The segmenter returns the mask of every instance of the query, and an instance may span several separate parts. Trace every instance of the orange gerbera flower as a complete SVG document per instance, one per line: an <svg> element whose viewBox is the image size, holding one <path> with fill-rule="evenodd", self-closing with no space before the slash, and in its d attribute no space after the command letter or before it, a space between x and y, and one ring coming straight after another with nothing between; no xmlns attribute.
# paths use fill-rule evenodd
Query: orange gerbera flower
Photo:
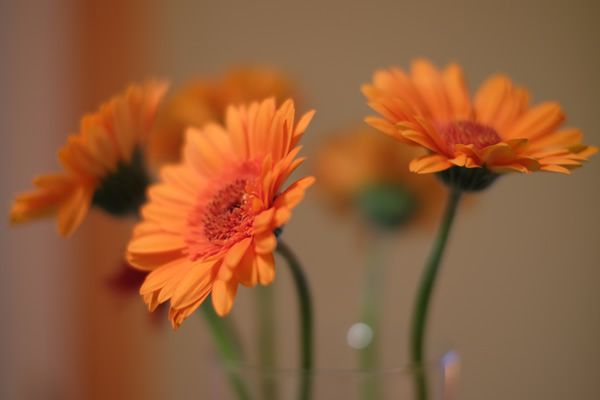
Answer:
<svg viewBox="0 0 600 400"><path fill-rule="evenodd" d="M269 67L249 66L229 70L216 82L214 90L215 94L214 99L214 107L217 113L222 119L229 104L239 104L262 100L268 98L273 97L278 101L283 101L288 98L292 98L298 101L298 92L292 79L281 71Z"/></svg>
<svg viewBox="0 0 600 400"><path fill-rule="evenodd" d="M315 181L312 177L301 178L282 192L281 188L287 178L305 159L296 157L300 149L297 144L313 116L313 112L306 113L294 127L294 103L289 100L276 110L274 98L248 106L228 107L225 128L211 123L200 130L193 128L187 129L182 162L177 165L164 167L161 171L161 182L149 188L149 202L142 210L143 220L135 229L127 250L128 261L137 268L151 271L139 291L151 310L170 299L169 317L176 328L211 294L215 311L222 316L230 312L239 283L250 287L259 283L265 285L272 283L275 273L273 252L276 246L275 231L290 219L292 209L302 200L305 189Z"/></svg>
<svg viewBox="0 0 600 400"><path fill-rule="evenodd" d="M152 127L158 104L167 87L165 83L153 82L142 86L132 85L122 94L113 98L101 106L97 112L83 117L79 133L70 136L66 144L59 152L59 160L66 171L62 173L43 175L34 179L35 190L17 196L10 213L11 222L17 223L49 215L58 215L58 232L64 236L71 234L80 224L92 203L109 212L118 214L134 211L143 201L148 178L143 163L141 149Z"/></svg>
<svg viewBox="0 0 600 400"><path fill-rule="evenodd" d="M486 80L471 101L460 66L452 64L441 71L425 60L415 60L412 65L410 75L397 68L378 71L374 74L373 84L363 86L363 92L369 100L369 105L385 118L368 117L366 121L376 128L405 143L424 147L431 153L415 159L410 163L410 170L417 173L430 173L444 171L454 167L461 167L469 169L485 168L495 174L513 171L526 173L540 170L567 174L598 150L594 147L581 144L582 134L578 129L558 130L565 118L559 103L546 102L530 107L528 91L515 85L504 75L493 76Z"/></svg>
<svg viewBox="0 0 600 400"><path fill-rule="evenodd" d="M166 162L175 162L179 160L185 129L190 126L199 128L210 122L223 123L226 109L229 104L240 104L263 100L273 96L278 102L290 98L297 99L296 90L290 78L278 70L266 67L244 67L230 70L221 76L214 78L206 78L194 80L183 85L165 104L161 109L157 118L156 128L151 137L149 149L149 160L154 167L159 167Z"/></svg>
<svg viewBox="0 0 600 400"><path fill-rule="evenodd" d="M442 185L432 176L424 179L409 172L407 167L411 159L423 154L422 150L400 144L382 135L374 134L374 130L368 127L358 127L329 137L318 150L315 163L315 173L322 191L327 197L335 210L345 214L352 211L358 211L375 224L393 227L410 222L420 223L430 220L437 215L443 191Z"/></svg>

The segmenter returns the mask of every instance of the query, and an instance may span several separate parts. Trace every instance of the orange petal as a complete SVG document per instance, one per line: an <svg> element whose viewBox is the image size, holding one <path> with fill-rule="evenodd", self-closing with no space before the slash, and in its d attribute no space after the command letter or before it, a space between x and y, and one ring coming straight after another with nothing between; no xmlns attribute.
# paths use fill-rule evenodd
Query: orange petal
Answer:
<svg viewBox="0 0 600 400"><path fill-rule="evenodd" d="M508 163L510 164L500 165L494 165L488 166L488 169L493 172L498 174L503 173L518 172L522 173L526 173L530 172L530 170L524 166L518 163Z"/></svg>
<svg viewBox="0 0 600 400"><path fill-rule="evenodd" d="M180 250L175 250L175 251L160 253L135 253L127 252L126 255L127 262L136 269L147 271L152 271L176 259L185 258L185 254Z"/></svg>
<svg viewBox="0 0 600 400"><path fill-rule="evenodd" d="M77 188L76 183L69 176L60 174L53 174L51 175L43 175L35 178L33 182L37 188L31 191L19 194L15 199L11 207L10 214L10 219L11 223L20 223L51 215L56 213L61 205L68 199Z"/></svg>
<svg viewBox="0 0 600 400"><path fill-rule="evenodd" d="M410 162L409 167L410 171L421 174L439 172L447 169L451 167L452 165L446 157L441 155L427 155L413 160Z"/></svg>
<svg viewBox="0 0 600 400"><path fill-rule="evenodd" d="M524 89L514 86L511 80L507 77L503 75L495 75L486 80L481 86L475 97L474 106L477 121L489 126L493 127L502 135L509 126L526 110L528 103L528 94Z"/></svg>
<svg viewBox="0 0 600 400"><path fill-rule="evenodd" d="M283 165L282 168L282 172L279 177L276 181L274 189L280 187L295 170L305 162L307 158L305 157L300 157L291 162L287 168L283 169Z"/></svg>
<svg viewBox="0 0 600 400"><path fill-rule="evenodd" d="M461 67L456 64L451 64L446 67L442 74L442 77L446 93L454 118L466 120L471 119L472 115L472 108L468 90Z"/></svg>
<svg viewBox="0 0 600 400"><path fill-rule="evenodd" d="M58 227L59 233L63 236L69 236L81 223L84 217L86 216L89 209L92 197L92 190L87 188L79 187L61 207L58 216Z"/></svg>
<svg viewBox="0 0 600 400"><path fill-rule="evenodd" d="M424 100L431 114L436 121L445 122L451 119L451 113L450 104L447 97L445 87L440 72L428 61L420 58L412 63L411 75L415 86L418 90L422 99Z"/></svg>
<svg viewBox="0 0 600 400"><path fill-rule="evenodd" d="M201 175L209 176L213 176L221 172L224 166L227 165L227 160L231 159L233 150L232 151L229 135L221 128L217 125L212 124L201 130L191 127L187 129L185 135L184 156L186 163L193 166Z"/></svg>
<svg viewBox="0 0 600 400"><path fill-rule="evenodd" d="M68 144L71 156L74 161L82 171L84 171L87 176L94 177L100 177L106 174L106 169L103 165L102 162L95 158L91 152L86 147L84 140L82 136L71 136L69 139Z"/></svg>
<svg viewBox="0 0 600 400"><path fill-rule="evenodd" d="M272 222L275 214L275 209L273 207L266 210L255 216L253 226L255 232L261 232L269 228L270 228Z"/></svg>
<svg viewBox="0 0 600 400"><path fill-rule="evenodd" d="M470 165L475 167L475 165L480 167L482 164L479 152L474 145L470 145L456 144L455 147L455 153L460 154L464 154L469 158L465 162L465 166L469 167Z"/></svg>
<svg viewBox="0 0 600 400"><path fill-rule="evenodd" d="M269 135L270 129L270 125L273 119L276 109L274 98L270 98L258 103L253 103L250 107L248 115L254 119L248 123L248 129L247 133L249 137L248 141L250 148L250 157L260 158L265 156L265 150L269 149L270 140ZM284 107L289 107L291 103L285 102L280 109Z"/></svg>
<svg viewBox="0 0 600 400"><path fill-rule="evenodd" d="M293 208L303 199L305 190L312 185L315 181L315 177L305 177L295 182L291 185L282 193L276 198L274 203L275 207L279 208L284 206L288 208Z"/></svg>
<svg viewBox="0 0 600 400"><path fill-rule="evenodd" d="M169 262L149 273L143 283L140 289L140 294L145 295L157 291L161 291L166 285L171 284L171 290L168 290L163 297L166 299L170 298L174 289L179 281L178 278L186 274L193 266L190 260L185 257L180 257Z"/></svg>
<svg viewBox="0 0 600 400"><path fill-rule="evenodd" d="M592 146L584 146L584 148L580 150L577 151L577 155L586 159L597 153L599 151L598 147Z"/></svg>
<svg viewBox="0 0 600 400"><path fill-rule="evenodd" d="M282 114L278 112L274 115L268 134L270 143L267 147L270 149L272 158L277 161L281 159L288 152L292 142L292 136L288 124L290 123L285 120Z"/></svg>
<svg viewBox="0 0 600 400"><path fill-rule="evenodd" d="M69 145L69 141L65 146L58 151L58 157L59 161L66 171L71 175L84 177L88 180L92 180L94 175L91 175L91 171L88 170L78 162L74 154L74 149Z"/></svg>
<svg viewBox="0 0 600 400"><path fill-rule="evenodd" d="M227 282L220 280L214 282L211 294L212 298L212 303L216 313L222 317L226 315L231 311L237 291L238 283L234 280Z"/></svg>
<svg viewBox="0 0 600 400"><path fill-rule="evenodd" d="M179 234L185 230L188 224L188 218L190 211L187 207L165 207L153 202L151 202L141 207L141 215L147 220L158 224L165 231L175 234Z"/></svg>
<svg viewBox="0 0 600 400"><path fill-rule="evenodd" d="M426 133L419 131L405 128L400 124L398 128L405 141L413 145L416 144L421 146L432 151L437 152L442 150L435 144L430 136Z"/></svg>
<svg viewBox="0 0 600 400"><path fill-rule="evenodd" d="M128 106L126 99L120 97L113 100L114 105L112 109L113 113L112 123L113 123L115 132L114 137L117 143L121 157L119 157L129 163L131 157L136 139L135 134L136 130L132 116L131 110Z"/></svg>
<svg viewBox="0 0 600 400"><path fill-rule="evenodd" d="M439 153L444 154L447 149L447 144L445 140L441 137L436 126L433 125L432 121L426 119L420 116L415 116L415 126L418 126L418 130L426 135L429 139L431 143L436 146L431 150L435 153Z"/></svg>
<svg viewBox="0 0 600 400"><path fill-rule="evenodd" d="M561 173L562 174L569 175L571 174L570 170L564 167L557 165L544 165L540 167L540 170L551 172Z"/></svg>
<svg viewBox="0 0 600 400"><path fill-rule="evenodd" d="M111 137L106 128L97 124L90 119L89 123L86 123L86 118L85 116L82 122L82 126L86 126L82 130L87 142L87 148L91 151L98 162L102 163L102 164L106 170L112 170L117 167L118 158L118 154L115 148L115 144L111 139Z"/></svg>
<svg viewBox="0 0 600 400"><path fill-rule="evenodd" d="M274 251L277 245L277 240L275 236L272 232L268 231L263 234L255 236L255 252L260 255L271 253Z"/></svg>
<svg viewBox="0 0 600 400"><path fill-rule="evenodd" d="M303 115L298 122L294 130L293 137L297 137L303 134L312 120L316 112L316 110L310 110Z"/></svg>
<svg viewBox="0 0 600 400"><path fill-rule="evenodd" d="M532 151L537 150L557 148L567 148L574 145L580 144L583 138L582 132L578 129L569 129L553 133L537 139L532 140L529 147Z"/></svg>
<svg viewBox="0 0 600 400"><path fill-rule="evenodd" d="M565 167L572 166L581 166L581 160L579 160L567 157L547 157L545 158L539 159L539 163L542 165L547 165L551 164L560 165Z"/></svg>
<svg viewBox="0 0 600 400"><path fill-rule="evenodd" d="M201 297L195 302L185 307L181 308L177 308L171 307L169 310L169 318L171 321L173 329L178 329L178 328L186 318L190 316L204 301L210 292L207 293L207 294Z"/></svg>
<svg viewBox="0 0 600 400"><path fill-rule="evenodd" d="M179 207L183 206L188 208L195 207L197 198L181 187L176 185L168 184L158 184L152 185L148 191L148 195L149 199L162 205L167 207L172 206Z"/></svg>
<svg viewBox="0 0 600 400"><path fill-rule="evenodd" d="M511 163L517 156L513 148L506 143L500 143L490 146L489 146L482 150L482 159L485 164L490 166L497 165L502 165Z"/></svg>
<svg viewBox="0 0 600 400"><path fill-rule="evenodd" d="M410 103L403 97L393 97L391 98L383 98L379 100L369 102L368 104L372 109L376 111L389 121L395 123L404 121L407 122L413 122L416 115L423 115L420 111L416 109L415 104ZM429 114L428 109L425 114Z"/></svg>
<svg viewBox="0 0 600 400"><path fill-rule="evenodd" d="M515 148L508 143L500 143L487 147L481 151L481 158L486 167L495 172L504 172L508 170L515 170L521 172L527 172L534 171L539 169L539 163L535 160L533 158L521 156L515 152Z"/></svg>
<svg viewBox="0 0 600 400"><path fill-rule="evenodd" d="M565 117L559 104L552 102L546 102L532 108L520 117L507 131L505 135L506 138L527 138L531 140L537 139L549 134L556 130L563 121Z"/></svg>
<svg viewBox="0 0 600 400"><path fill-rule="evenodd" d="M449 159L449 161L453 164L457 166L464 167L469 161L470 160L472 164L472 161L468 155L463 153L458 153L453 159Z"/></svg>
<svg viewBox="0 0 600 400"><path fill-rule="evenodd" d="M374 73L373 78L373 86L365 84L362 88L363 94L371 101L381 99L389 100L395 98L401 98L407 103L412 105L412 111L423 115L430 116L429 111L419 92L416 88L411 78L403 71L397 68L391 68L388 70L379 70Z"/></svg>
<svg viewBox="0 0 600 400"><path fill-rule="evenodd" d="M282 208L278 208L275 214L274 221L273 219L273 224L275 227L279 227L283 225L287 222L288 222L291 217L292 214L290 210L284 207Z"/></svg>
<svg viewBox="0 0 600 400"><path fill-rule="evenodd" d="M198 191L204 187L206 180L199 175L192 168L185 165L180 164L178 165L169 165L162 167L160 174L161 180L168 184L175 186L188 193L188 195L193 197L197 196Z"/></svg>
<svg viewBox="0 0 600 400"><path fill-rule="evenodd" d="M226 255L223 261L225 265L230 268L234 268L238 266L244 256L250 245L252 241L252 238L247 238L240 241L234 245L228 250Z"/></svg>
<svg viewBox="0 0 600 400"><path fill-rule="evenodd" d="M275 267L274 258L272 252L267 254L259 255L255 258L256 266L258 273L258 280L260 284L265 285L269 285L274 280L275 274Z"/></svg>
<svg viewBox="0 0 600 400"><path fill-rule="evenodd" d="M181 235L178 235L162 231L151 234L134 237L130 242L126 251L133 253L160 253L169 252L182 249L186 247L186 244Z"/></svg>
<svg viewBox="0 0 600 400"><path fill-rule="evenodd" d="M240 109L233 106L228 106L225 119L227 130L230 134L232 138L232 144L235 151L242 159L248 159L250 156L249 150L248 137L245 132L244 124Z"/></svg>
<svg viewBox="0 0 600 400"><path fill-rule="evenodd" d="M244 255L238 266L235 270L234 273L239 282L245 286L250 287L254 287L258 282L258 269L255 264L255 259L256 255L251 247Z"/></svg>
<svg viewBox="0 0 600 400"><path fill-rule="evenodd" d="M181 278L171 298L171 306L175 308L183 308L195 303L200 299L203 299L207 297L211 289L215 274L213 268L215 264L214 260L209 262L199 263L192 266L187 274Z"/></svg>
<svg viewBox="0 0 600 400"><path fill-rule="evenodd" d="M407 142L399 132L396 125L384 119L378 117L372 116L368 116L364 120L367 124L378 130L403 142Z"/></svg>

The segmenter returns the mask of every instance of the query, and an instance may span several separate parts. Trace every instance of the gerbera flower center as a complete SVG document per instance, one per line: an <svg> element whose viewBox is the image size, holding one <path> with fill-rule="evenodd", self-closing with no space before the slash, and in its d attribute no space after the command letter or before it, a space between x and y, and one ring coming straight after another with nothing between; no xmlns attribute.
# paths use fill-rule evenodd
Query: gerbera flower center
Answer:
<svg viewBox="0 0 600 400"><path fill-rule="evenodd" d="M441 127L439 133L448 146L448 150L453 151L455 144L474 145L478 150L501 142L501 138L494 128L473 121L467 120L451 122Z"/></svg>
<svg viewBox="0 0 600 400"><path fill-rule="evenodd" d="M149 184L150 179L146 171L142 152L138 147L133 153L129 164L122 161L119 162L116 169L107 173L99 181L93 195L92 204L111 214L118 216L135 213L139 210L140 206L146 201L146 190Z"/></svg>
<svg viewBox="0 0 600 400"><path fill-rule="evenodd" d="M219 242L226 241L240 231L244 226L244 222L248 221L249 217L246 206L246 196L245 189L248 182L244 179L237 179L237 180L218 191L214 196L211 202L206 206L202 221L205 238L212 242Z"/></svg>
<svg viewBox="0 0 600 400"><path fill-rule="evenodd" d="M255 199L261 195L260 176L260 166L258 162L252 161L247 161L213 178L198 194L196 206L188 213L185 241L187 245L186 253L191 260L205 259L222 254L241 240L252 236L254 219L257 213Z"/></svg>

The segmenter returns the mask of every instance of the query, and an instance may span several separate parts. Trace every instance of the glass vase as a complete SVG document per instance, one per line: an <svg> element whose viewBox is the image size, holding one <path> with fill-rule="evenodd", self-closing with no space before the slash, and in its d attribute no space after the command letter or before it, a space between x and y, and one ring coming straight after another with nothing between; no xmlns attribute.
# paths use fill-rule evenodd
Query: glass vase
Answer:
<svg viewBox="0 0 600 400"><path fill-rule="evenodd" d="M311 400L415 400L413 389L413 374L409 368L394 368L365 371L356 369L316 369L309 372L292 369L267 369L230 362L218 362L213 366L212 387L212 398L227 400L286 400L290 399ZM459 358L455 352L448 352L434 362L430 362L426 367L429 384L429 400L456 400L460 365Z"/></svg>

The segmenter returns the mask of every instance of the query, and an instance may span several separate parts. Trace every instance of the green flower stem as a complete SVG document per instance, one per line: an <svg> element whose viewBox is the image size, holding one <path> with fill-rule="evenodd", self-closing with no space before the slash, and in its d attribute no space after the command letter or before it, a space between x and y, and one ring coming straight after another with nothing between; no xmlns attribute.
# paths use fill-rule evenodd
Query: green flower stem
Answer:
<svg viewBox="0 0 600 400"><path fill-rule="evenodd" d="M424 365L424 338L426 330L426 325L430 301L440 264L461 195L460 189L450 189L447 207L427 263L417 296L414 310L411 331L410 354L414 377L415 391L415 399L420 400L428 400L428 395L426 369Z"/></svg>
<svg viewBox="0 0 600 400"><path fill-rule="evenodd" d="M382 258L382 235L377 232L368 238L367 260L365 268L365 284L362 303L361 322L367 325L372 329L373 335L372 341L364 348L360 350L359 363L361 370L368 372L376 369L379 361L380 314L382 299L382 285L384 278L384 267ZM362 395L365 400L375 400L381 397L376 375L367 375L362 383Z"/></svg>
<svg viewBox="0 0 600 400"><path fill-rule="evenodd" d="M239 400L249 400L250 396L245 383L239 374L238 369L242 354L240 341L233 326L229 320L218 316L210 304L206 304L201 309L211 332L216 345L217 350L223 362L228 379Z"/></svg>
<svg viewBox="0 0 600 400"><path fill-rule="evenodd" d="M269 286L256 288L257 297L258 319L258 338L259 360L260 366L263 371L271 371L275 368L276 350L275 302L273 285ZM265 400L272 400L277 398L277 383L272 374L266 374L262 379L262 398Z"/></svg>
<svg viewBox="0 0 600 400"><path fill-rule="evenodd" d="M277 247L277 251L287 262L290 268L299 299L300 327L300 340L301 356L300 371L301 375L299 391L299 400L307 400L311 398L312 384L313 352L313 316L309 286L298 260L289 247L283 241L279 240Z"/></svg>

